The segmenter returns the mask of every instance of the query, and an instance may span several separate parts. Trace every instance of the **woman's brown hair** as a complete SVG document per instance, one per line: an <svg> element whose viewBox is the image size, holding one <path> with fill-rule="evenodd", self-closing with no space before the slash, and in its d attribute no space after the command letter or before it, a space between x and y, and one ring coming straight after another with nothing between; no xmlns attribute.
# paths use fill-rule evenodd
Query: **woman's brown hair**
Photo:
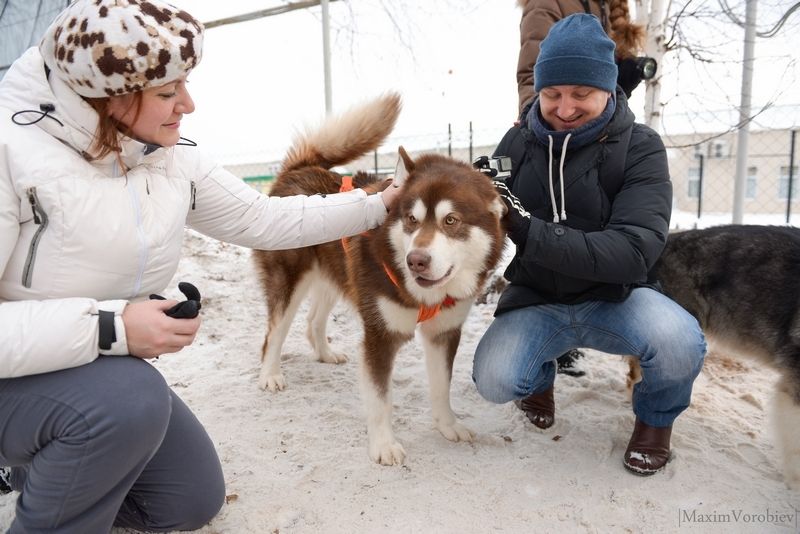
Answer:
<svg viewBox="0 0 800 534"><path fill-rule="evenodd" d="M110 97L93 98L83 97L98 114L98 123L95 133L93 142L89 150L94 159L100 159L114 152L121 166L125 168L120 158L121 148L121 137L131 135L131 128L118 121L109 114ZM135 124L141 111L142 93L138 91L133 93L129 109L135 110L131 124Z"/></svg>
<svg viewBox="0 0 800 534"><path fill-rule="evenodd" d="M637 56L639 51L643 48L646 31L642 25L635 24L631 21L628 0L610 0L609 5L609 26L608 33L616 45L616 56L621 59Z"/></svg>

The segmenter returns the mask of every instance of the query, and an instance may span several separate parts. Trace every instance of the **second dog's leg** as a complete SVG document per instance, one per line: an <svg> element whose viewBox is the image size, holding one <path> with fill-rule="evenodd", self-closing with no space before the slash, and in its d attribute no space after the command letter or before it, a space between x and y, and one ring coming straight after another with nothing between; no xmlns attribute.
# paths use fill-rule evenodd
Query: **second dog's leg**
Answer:
<svg viewBox="0 0 800 534"><path fill-rule="evenodd" d="M773 419L772 423L776 430L778 445L782 453L784 479L788 487L800 492L800 386L798 374L784 370L784 375L779 382L774 401Z"/></svg>
<svg viewBox="0 0 800 534"><path fill-rule="evenodd" d="M642 380L642 376L640 364L638 359L632 356L624 356L628 363L629 369L626 379L626 384L628 392L632 394L633 388L635 384Z"/></svg>
<svg viewBox="0 0 800 534"><path fill-rule="evenodd" d="M331 283L321 280L315 283L311 291L311 307L308 315L307 336L317 360L321 362L339 364L348 362L348 358L344 353L333 352L328 341L326 332L328 319L331 311L340 297L339 291Z"/></svg>

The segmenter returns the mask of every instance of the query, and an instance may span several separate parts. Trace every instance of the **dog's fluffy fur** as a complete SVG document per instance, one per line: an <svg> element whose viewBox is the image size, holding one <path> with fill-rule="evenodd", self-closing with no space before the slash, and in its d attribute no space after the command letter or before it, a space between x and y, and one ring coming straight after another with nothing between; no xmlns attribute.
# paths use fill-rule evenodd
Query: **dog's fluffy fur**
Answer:
<svg viewBox="0 0 800 534"><path fill-rule="evenodd" d="M500 258L505 237L499 221L505 209L488 178L467 164L439 155L424 155L413 161L401 147L399 170L406 179L396 202L383 225L367 234L311 247L282 251L255 251L254 258L261 275L268 306L268 330L262 351L261 387L272 391L283 390L286 384L280 368L281 348L297 308L307 294L311 296L307 335L317 360L330 363L344 363L347 357L330 349L326 335L327 317L341 294L354 304L364 327L361 385L366 407L370 458L384 465L404 463L406 451L394 438L391 426L390 375L397 350L416 333L420 306L443 305L437 316L418 324L429 374L433 419L438 430L450 441L473 440L473 432L458 423L450 406L449 393L453 361L461 334L461 327L477 294ZM375 149L391 130L399 112L399 97L390 94L325 123L318 131L298 140L289 152L270 194L281 196L296 194L333 193L339 190L342 177L330 170ZM377 179L362 172L354 175L354 185L370 190L378 189ZM386 271L396 279L396 286Z"/></svg>
<svg viewBox="0 0 800 534"><path fill-rule="evenodd" d="M783 453L784 475L786 482L791 488L800 490L800 372L800 230L792 227L731 225L679 232L670 235L665 250L652 272L661 284L665 293L697 318L712 347L719 353L754 358L775 368L781 377L776 389L772 416L777 429L778 444ZM638 362L630 357L632 382L640 377Z"/></svg>

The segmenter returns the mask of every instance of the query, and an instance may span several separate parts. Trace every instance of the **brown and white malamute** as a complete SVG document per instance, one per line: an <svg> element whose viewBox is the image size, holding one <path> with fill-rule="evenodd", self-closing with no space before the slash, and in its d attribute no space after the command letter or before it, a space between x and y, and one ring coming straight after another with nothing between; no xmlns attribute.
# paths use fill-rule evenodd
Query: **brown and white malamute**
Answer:
<svg viewBox="0 0 800 534"><path fill-rule="evenodd" d="M280 368L281 349L297 308L307 295L311 297L307 334L315 356L321 362L342 363L348 358L331 350L325 333L328 315L341 295L349 299L362 320L364 332L362 347L362 392L366 408L370 458L384 465L402 464L407 453L392 433L390 377L397 350L420 330L429 377L433 419L438 430L450 441L471 441L475 435L455 419L449 397L453 361L460 339L462 326L472 304L501 255L505 235L499 221L505 210L490 180L467 163L431 153L412 160L401 147L397 174L403 176L402 192L382 225L375 230L343 240L295 250L254 252L254 260L260 272L268 307L268 330L263 347L259 386L274 391L285 389L286 382ZM319 130L295 141L269 194L279 196L338 192L344 178L328 169L348 163L379 146L394 126L400 107L399 96L390 94L324 123ZM354 186L374 191L380 188L380 181L364 172L353 176Z"/></svg>

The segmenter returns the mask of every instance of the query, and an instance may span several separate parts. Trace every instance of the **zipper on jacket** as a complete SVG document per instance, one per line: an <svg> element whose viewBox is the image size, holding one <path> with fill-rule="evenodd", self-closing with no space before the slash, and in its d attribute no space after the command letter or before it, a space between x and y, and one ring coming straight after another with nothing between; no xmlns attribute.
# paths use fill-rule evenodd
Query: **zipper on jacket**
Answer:
<svg viewBox="0 0 800 534"><path fill-rule="evenodd" d="M195 183L194 181L190 181L191 199L191 209L195 211L196 203L196 188Z"/></svg>
<svg viewBox="0 0 800 534"><path fill-rule="evenodd" d="M38 227L34 234L30 244L23 270L22 281L23 286L27 288L31 287L32 274L39 242L44 231L48 225L48 219L47 215L42 209L36 193L36 188L32 187L26 190L27 197L32 209L34 222Z"/></svg>
<svg viewBox="0 0 800 534"><path fill-rule="evenodd" d="M148 237L144 227L142 208L139 196L135 187L128 187L129 196L133 210L132 216L138 243L136 275L130 293L131 298L139 294L147 264L149 253Z"/></svg>

